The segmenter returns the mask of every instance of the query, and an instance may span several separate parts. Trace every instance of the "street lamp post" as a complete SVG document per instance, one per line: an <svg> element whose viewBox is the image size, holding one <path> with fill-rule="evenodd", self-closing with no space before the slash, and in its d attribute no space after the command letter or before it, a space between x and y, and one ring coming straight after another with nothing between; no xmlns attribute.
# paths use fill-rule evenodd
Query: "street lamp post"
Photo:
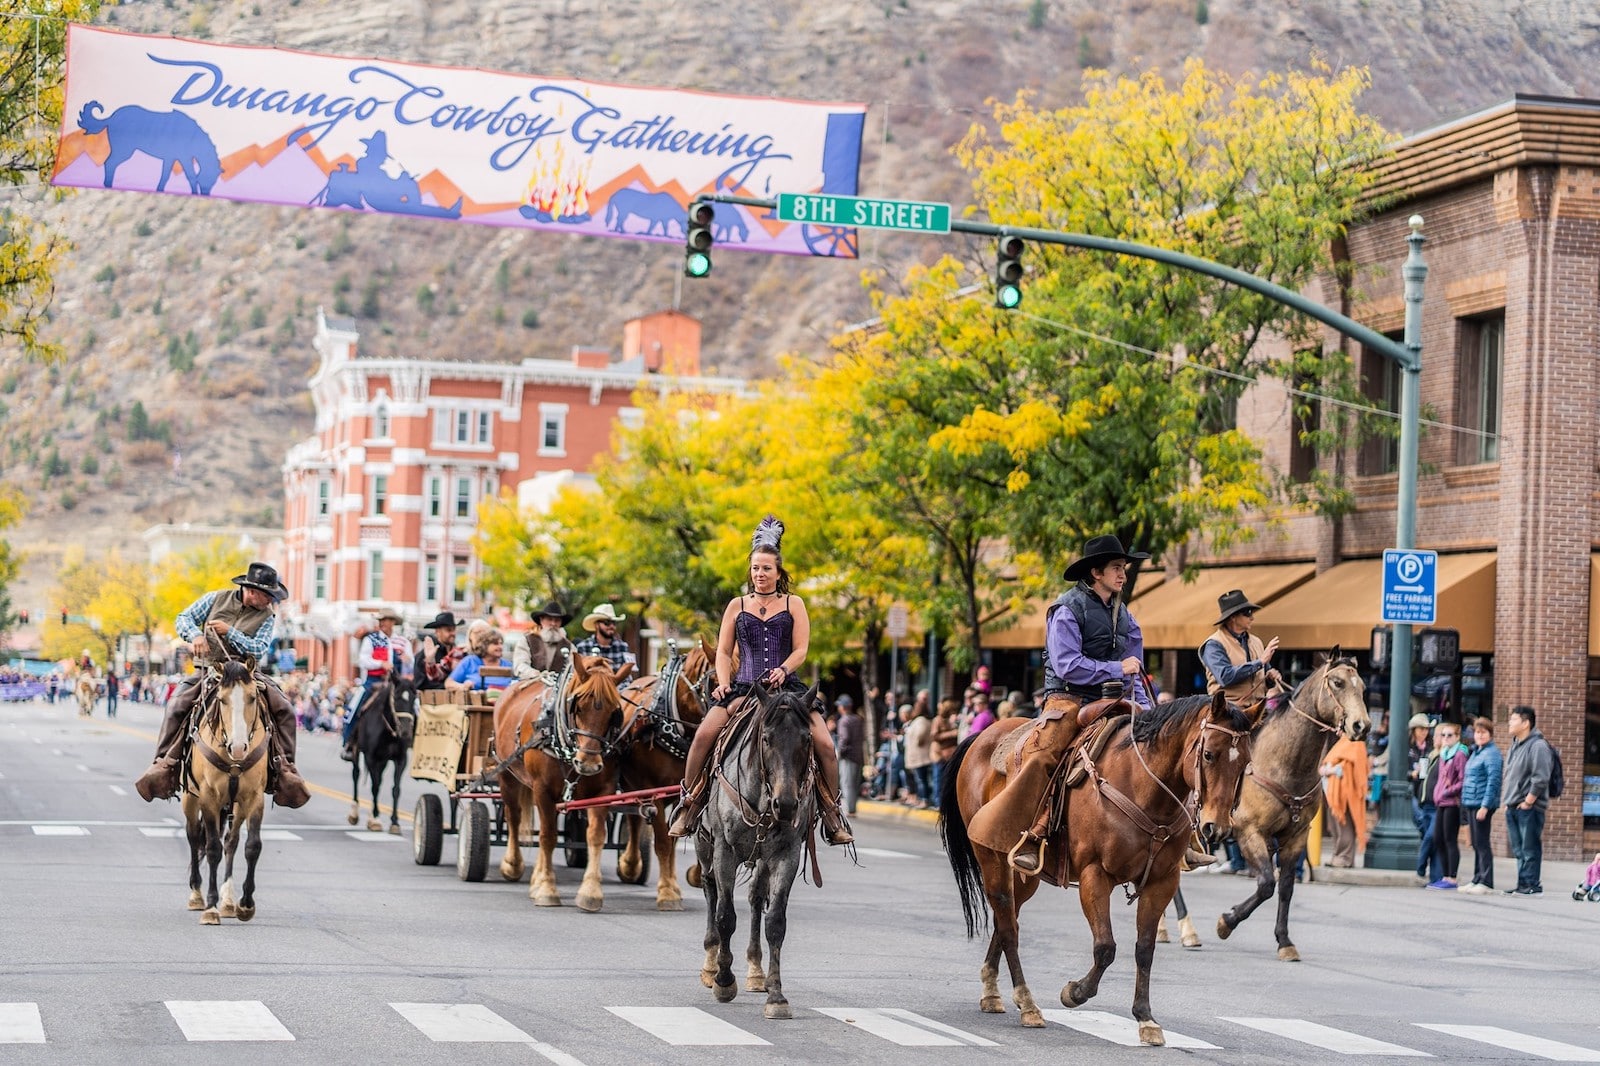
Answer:
<svg viewBox="0 0 1600 1066"><path fill-rule="evenodd" d="M1414 868L1420 838L1411 817L1411 787L1409 781L1409 731L1413 628L1410 624L1395 623L1389 649L1390 677L1388 721L1388 770L1380 808L1380 817L1366 850L1366 865L1376 868L1400 870ZM1424 242L1421 215L1410 217L1409 253L1403 269L1405 308L1404 343L1413 358L1402 366L1401 395L1401 435L1399 444L1397 510L1395 548L1402 550L1414 549L1420 412L1419 385L1421 358L1421 309L1427 268L1420 253Z"/></svg>

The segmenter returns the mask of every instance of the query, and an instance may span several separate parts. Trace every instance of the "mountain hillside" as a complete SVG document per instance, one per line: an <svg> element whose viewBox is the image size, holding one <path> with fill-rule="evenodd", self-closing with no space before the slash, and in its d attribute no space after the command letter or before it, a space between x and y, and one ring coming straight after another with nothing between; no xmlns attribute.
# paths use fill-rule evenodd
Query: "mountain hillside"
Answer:
<svg viewBox="0 0 1600 1066"><path fill-rule="evenodd" d="M564 358L574 345L620 349L622 321L678 301L705 324L704 364L710 372L761 375L781 352L820 353L837 326L868 317L861 267L898 275L911 263L965 248L960 240L862 234L862 263L723 253L711 279L682 281L677 247L373 216L92 191L52 204L36 189L10 201L52 218L77 246L59 274L51 331L69 355L48 368L0 355L0 396L6 428L0 473L29 493L33 512L11 539L32 554L16 603L41 607L62 544L121 545L138 554L137 532L161 521L279 522L281 454L312 429L305 379L315 363L309 341L318 305L358 318L365 353L481 360ZM864 194L968 203L970 187L949 151L971 124L988 119L986 100L1031 88L1045 104L1075 99L1083 65L1176 72L1191 54L1231 72L1304 66L1314 54L1336 65L1369 65L1375 84L1364 104L1396 132L1410 132L1523 91L1593 97L1600 65L1600 7L1576 0L898 0L719 5L639 0L366 0L359 4L305 0L134 0L101 13L105 25L142 32L647 85L869 103L861 186Z"/></svg>

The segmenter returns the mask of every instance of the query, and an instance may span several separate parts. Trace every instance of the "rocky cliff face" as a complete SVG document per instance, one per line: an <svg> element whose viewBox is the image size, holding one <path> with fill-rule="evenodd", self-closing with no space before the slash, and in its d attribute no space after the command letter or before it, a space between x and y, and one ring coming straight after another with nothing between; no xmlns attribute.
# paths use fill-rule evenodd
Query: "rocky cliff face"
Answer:
<svg viewBox="0 0 1600 1066"><path fill-rule="evenodd" d="M304 381L314 362L308 343L317 305L358 317L367 353L475 359L564 358L573 345L619 348L623 320L673 303L705 322L704 365L712 372L761 375L779 352L821 353L837 326L868 317L859 267L899 274L912 262L966 249L961 241L862 234L862 263L723 254L711 279L680 284L677 248L382 217L87 191L56 205L25 195L21 205L49 216L77 245L60 274L52 329L70 357L49 369L0 356L0 400L6 411L0 470L33 497L34 511L15 540L36 550L28 581L46 580L61 542L126 543L151 522L207 519L277 522L281 453L312 429ZM366 0L358 4L301 0L133 1L102 13L105 24L145 32L628 83L870 103L860 187L868 195L968 202L969 187L948 149L973 123L987 120L987 100L1030 87L1044 103L1074 99L1083 64L1176 71L1191 54L1233 72L1303 66L1310 57L1371 67L1375 85L1365 105L1396 132L1410 132L1523 92L1594 96L1600 61L1600 7L1575 0L897 0L711 5L668 0Z"/></svg>

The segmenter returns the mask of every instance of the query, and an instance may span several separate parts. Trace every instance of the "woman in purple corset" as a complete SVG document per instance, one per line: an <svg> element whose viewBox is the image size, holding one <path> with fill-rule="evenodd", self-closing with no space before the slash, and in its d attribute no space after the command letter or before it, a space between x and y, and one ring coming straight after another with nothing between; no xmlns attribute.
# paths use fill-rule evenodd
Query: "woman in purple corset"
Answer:
<svg viewBox="0 0 1600 1066"><path fill-rule="evenodd" d="M696 731L687 759L683 798L668 833L678 838L692 832L706 803L708 789L704 769L710 753L731 716L730 704L747 697L757 683L770 690L807 691L795 675L807 656L809 640L809 620L803 600L790 592L790 577L781 562L780 543L785 526L770 514L759 524L752 539L748 573L750 593L729 601L722 619L716 655L717 687L712 691L713 704ZM811 719L811 732L822 784L818 791L825 839L834 846L854 842L840 809L840 784L837 756L820 707L815 707ZM737 644L739 660L738 673L734 677L734 651Z"/></svg>

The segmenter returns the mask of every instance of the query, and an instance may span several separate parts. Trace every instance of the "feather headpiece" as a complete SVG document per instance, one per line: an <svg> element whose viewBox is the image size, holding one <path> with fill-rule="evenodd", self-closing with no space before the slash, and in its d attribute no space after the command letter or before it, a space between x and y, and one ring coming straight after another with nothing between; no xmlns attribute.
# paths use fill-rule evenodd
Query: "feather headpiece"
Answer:
<svg viewBox="0 0 1600 1066"><path fill-rule="evenodd" d="M760 521L753 534L751 544L751 552L768 551L781 555L780 548L781 540L785 530L783 523L770 513Z"/></svg>

